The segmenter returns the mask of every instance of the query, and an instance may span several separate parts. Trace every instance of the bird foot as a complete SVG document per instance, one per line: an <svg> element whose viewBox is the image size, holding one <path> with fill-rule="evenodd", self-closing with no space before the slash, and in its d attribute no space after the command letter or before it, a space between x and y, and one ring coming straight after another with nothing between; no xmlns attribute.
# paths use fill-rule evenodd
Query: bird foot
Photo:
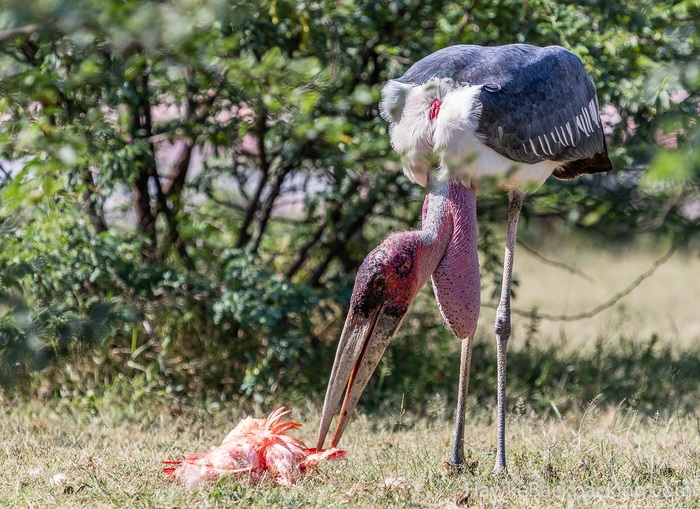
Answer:
<svg viewBox="0 0 700 509"><path fill-rule="evenodd" d="M507 477L508 473L507 468L505 464L501 465L497 464L494 468L491 474L492 477Z"/></svg>
<svg viewBox="0 0 700 509"><path fill-rule="evenodd" d="M454 474L467 474L476 475L476 471L479 464L478 460L467 458L466 460L454 461L445 462L446 468Z"/></svg>
<svg viewBox="0 0 700 509"><path fill-rule="evenodd" d="M463 474L468 471L467 467L464 462L454 463L456 462L451 462L451 465L454 470L457 474Z"/></svg>

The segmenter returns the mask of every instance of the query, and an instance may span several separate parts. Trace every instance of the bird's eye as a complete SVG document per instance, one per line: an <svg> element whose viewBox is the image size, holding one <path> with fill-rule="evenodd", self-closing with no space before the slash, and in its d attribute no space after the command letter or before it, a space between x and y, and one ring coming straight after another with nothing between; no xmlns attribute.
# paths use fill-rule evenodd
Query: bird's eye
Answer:
<svg viewBox="0 0 700 509"><path fill-rule="evenodd" d="M412 270L412 259L410 258L406 258L403 262L398 268L397 271L400 275L404 275L408 273Z"/></svg>

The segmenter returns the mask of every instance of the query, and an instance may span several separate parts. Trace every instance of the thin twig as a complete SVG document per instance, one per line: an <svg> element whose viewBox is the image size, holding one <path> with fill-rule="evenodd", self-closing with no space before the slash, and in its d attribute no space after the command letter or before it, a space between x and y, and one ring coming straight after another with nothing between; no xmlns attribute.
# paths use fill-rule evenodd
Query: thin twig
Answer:
<svg viewBox="0 0 700 509"><path fill-rule="evenodd" d="M685 191L671 195L668 199L667 198L660 208L660 211L657 217L640 226L637 231L643 233L655 230L661 227L664 223L668 215L674 206L679 203L686 193Z"/></svg>
<svg viewBox="0 0 700 509"><path fill-rule="evenodd" d="M32 24L10 29L0 32L0 43L1 43L19 36L27 36L39 31L41 25L35 24Z"/></svg>
<svg viewBox="0 0 700 509"><path fill-rule="evenodd" d="M203 190L206 196L213 202L224 207L241 212L245 212L246 208L242 205L237 203L216 197L208 190ZM294 225L301 225L307 223L308 221L304 219L296 219L292 217L282 216L276 216L272 218L275 222Z"/></svg>
<svg viewBox="0 0 700 509"><path fill-rule="evenodd" d="M388 53L381 53L378 55L389 60L392 60L405 65L411 65L415 62L413 60L408 58L390 54Z"/></svg>
<svg viewBox="0 0 700 509"><path fill-rule="evenodd" d="M2 163L0 163L0 172L2 172L4 176L3 180L10 180L12 177L10 173L5 169Z"/></svg>
<svg viewBox="0 0 700 509"><path fill-rule="evenodd" d="M476 7L477 3L477 0L474 0L471 6L464 14L454 33L450 43L450 45L456 45L460 40L465 28L472 19L472 13Z"/></svg>
<svg viewBox="0 0 700 509"><path fill-rule="evenodd" d="M669 250L666 254L652 264L649 269L636 278L628 287L616 294L610 299L604 303L588 311L572 315L556 315L544 313L534 313L538 318L550 321L569 322L590 318L611 307L634 290L646 279L653 275L657 269L671 258L678 248L680 243L676 242ZM518 315L529 317L533 316L533 311L529 311L513 308L511 312ZM484 307L496 308L498 303L485 303Z"/></svg>
<svg viewBox="0 0 700 509"><path fill-rule="evenodd" d="M547 258L523 242L517 239L517 243L524 248L524 249L544 263L561 269L578 276L590 282L595 281L592 277L580 270L558 261Z"/></svg>

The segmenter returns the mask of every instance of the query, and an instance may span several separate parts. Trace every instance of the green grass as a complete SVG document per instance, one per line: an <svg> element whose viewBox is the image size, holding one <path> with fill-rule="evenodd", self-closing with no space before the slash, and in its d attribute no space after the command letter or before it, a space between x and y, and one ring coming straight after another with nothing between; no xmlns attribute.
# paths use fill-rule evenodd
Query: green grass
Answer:
<svg viewBox="0 0 700 509"><path fill-rule="evenodd" d="M348 460L324 464L318 473L291 489L268 483L256 486L229 480L190 490L170 481L160 473L160 460L178 458L181 452L204 450L217 443L242 415L235 408L185 409L160 399L129 407L120 406L117 401L103 401L100 412L83 402L66 400L15 406L9 400L2 404L3 433L0 443L0 507L538 507L696 507L700 502L700 417L662 411L648 417L627 406L600 408L596 402L568 413L561 419L538 413L524 405L516 406L508 422L509 477L494 479L489 475L494 462L494 431L491 408L471 411L467 433L468 474L457 474L446 465L451 443L452 424L439 412L419 419L401 411L381 417L360 415L352 422L343 445L348 451ZM294 417L306 423L297 435L312 444L319 409L307 407L295 409Z"/></svg>

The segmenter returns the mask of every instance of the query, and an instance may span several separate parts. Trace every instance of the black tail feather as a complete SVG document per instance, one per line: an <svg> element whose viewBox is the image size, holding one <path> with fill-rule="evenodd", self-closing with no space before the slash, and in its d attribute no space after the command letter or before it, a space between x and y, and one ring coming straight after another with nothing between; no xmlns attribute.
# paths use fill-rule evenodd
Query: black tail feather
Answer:
<svg viewBox="0 0 700 509"><path fill-rule="evenodd" d="M552 172L554 177L560 179L572 179L583 174L589 174L606 172L612 170L612 165L609 159L606 151L595 153L592 157L585 159L581 159L564 163Z"/></svg>

